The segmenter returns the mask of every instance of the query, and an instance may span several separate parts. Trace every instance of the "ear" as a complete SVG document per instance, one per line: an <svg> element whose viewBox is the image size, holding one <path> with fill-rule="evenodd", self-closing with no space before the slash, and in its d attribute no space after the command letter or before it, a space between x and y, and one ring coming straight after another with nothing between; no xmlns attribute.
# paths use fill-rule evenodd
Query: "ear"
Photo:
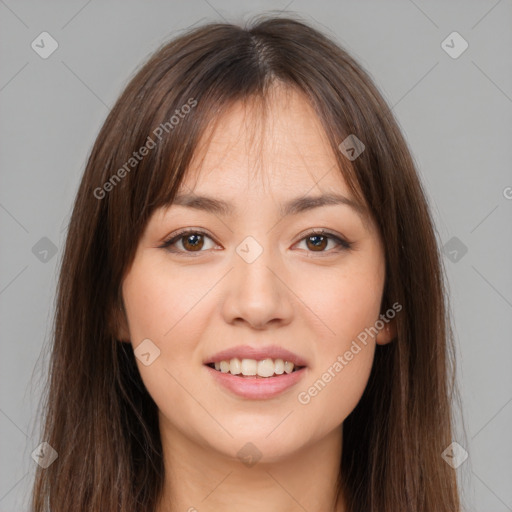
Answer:
<svg viewBox="0 0 512 512"><path fill-rule="evenodd" d="M130 342L130 334L126 314L124 308L122 304L117 302L112 308L110 316L110 329L113 336L118 340L122 342Z"/></svg>
<svg viewBox="0 0 512 512"><path fill-rule="evenodd" d="M396 338L397 333L396 324L396 317L387 321L388 322L383 321L384 325L382 329L380 329L376 337L376 343L380 345L384 345L389 343Z"/></svg>

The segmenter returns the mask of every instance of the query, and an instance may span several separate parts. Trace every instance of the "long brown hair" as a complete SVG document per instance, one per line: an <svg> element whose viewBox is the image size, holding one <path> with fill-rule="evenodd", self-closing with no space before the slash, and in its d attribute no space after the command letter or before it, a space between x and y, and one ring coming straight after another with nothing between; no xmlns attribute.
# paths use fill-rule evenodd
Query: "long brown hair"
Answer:
<svg viewBox="0 0 512 512"><path fill-rule="evenodd" d="M115 335L122 310L121 283L131 264L140 237L154 209L171 204L201 136L222 110L236 101L264 97L276 81L300 91L309 99L324 127L349 188L370 210L385 242L386 278L382 304L383 313L396 301L404 307L397 317L397 339L377 349L368 385L358 405L344 422L339 487L351 512L454 512L460 509L455 471L440 456L451 442L453 424L451 406L454 389L453 340L447 306L442 263L428 204L408 148L392 113L366 71L331 39L300 19L263 17L244 27L214 22L191 30L161 47L136 73L109 114L92 149L75 201L61 264L48 391L44 401L45 421L43 437L58 453L58 459L46 469L37 469L32 502L33 512L153 511L162 490L164 469L156 406L142 383L130 344L120 342ZM365 144L365 150L349 166L338 145L353 133Z"/></svg>

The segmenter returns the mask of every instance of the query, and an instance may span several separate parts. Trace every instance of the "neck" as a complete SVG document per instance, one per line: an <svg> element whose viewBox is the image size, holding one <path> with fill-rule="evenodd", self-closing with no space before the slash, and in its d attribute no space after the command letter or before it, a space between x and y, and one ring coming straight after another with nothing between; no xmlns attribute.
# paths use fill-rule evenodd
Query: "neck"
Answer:
<svg viewBox="0 0 512 512"><path fill-rule="evenodd" d="M314 441L287 456L271 462L264 462L264 457L253 465L244 464L237 456L233 457L218 451L212 446L199 444L161 420L160 422L165 471L164 487L156 512L163 512L221 512L231 510L243 510L247 512L292 512L306 510L310 512L344 512L343 496L335 503L342 447L342 425L321 439Z"/></svg>

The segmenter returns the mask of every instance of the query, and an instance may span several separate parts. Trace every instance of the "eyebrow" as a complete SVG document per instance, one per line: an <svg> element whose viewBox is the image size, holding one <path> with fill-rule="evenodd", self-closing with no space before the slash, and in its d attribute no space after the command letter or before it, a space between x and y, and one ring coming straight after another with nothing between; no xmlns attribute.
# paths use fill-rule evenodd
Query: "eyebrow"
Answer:
<svg viewBox="0 0 512 512"><path fill-rule="evenodd" d="M361 218L366 219L367 211L361 204L343 195L335 193L328 193L317 196L304 196L292 199L288 201L281 206L281 216L287 216L294 215L317 208L329 205L346 205L353 209ZM170 206L177 205L204 211L225 216L229 216L234 214L234 209L232 205L222 200L211 197L192 194L182 194L176 196Z"/></svg>

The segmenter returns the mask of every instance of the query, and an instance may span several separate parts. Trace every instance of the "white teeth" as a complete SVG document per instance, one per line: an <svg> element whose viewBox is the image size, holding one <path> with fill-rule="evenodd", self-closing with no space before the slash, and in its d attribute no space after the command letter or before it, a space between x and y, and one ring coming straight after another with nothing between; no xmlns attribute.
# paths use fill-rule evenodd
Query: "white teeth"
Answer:
<svg viewBox="0 0 512 512"><path fill-rule="evenodd" d="M241 373L244 375L249 376L253 376L257 374L257 361L252 359L242 359L241 364Z"/></svg>
<svg viewBox="0 0 512 512"><path fill-rule="evenodd" d="M257 364L257 374L261 377L269 377L273 375L274 373L274 362L270 359L264 359L266 360L259 361Z"/></svg>
<svg viewBox="0 0 512 512"><path fill-rule="evenodd" d="M294 364L290 362L286 361L284 364L284 371L289 374L290 373L292 372L294 368Z"/></svg>
<svg viewBox="0 0 512 512"><path fill-rule="evenodd" d="M233 375L237 375L267 377L272 377L274 374L279 375L292 373L295 367L294 363L280 359L274 359L268 358L263 360L245 359L232 358L231 360L225 360L214 363L215 369L224 373L230 373Z"/></svg>
<svg viewBox="0 0 512 512"><path fill-rule="evenodd" d="M232 359L231 359L229 364L230 366L230 370L231 374L236 375L240 374L241 372L241 362L238 358L234 358Z"/></svg>

